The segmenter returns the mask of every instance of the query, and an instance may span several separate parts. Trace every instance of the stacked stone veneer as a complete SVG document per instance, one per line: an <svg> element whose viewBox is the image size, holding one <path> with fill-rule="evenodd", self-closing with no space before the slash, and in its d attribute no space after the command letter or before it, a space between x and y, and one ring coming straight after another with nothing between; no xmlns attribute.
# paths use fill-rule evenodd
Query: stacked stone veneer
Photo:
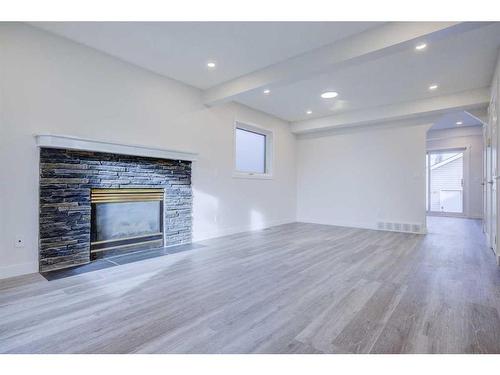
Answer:
<svg viewBox="0 0 500 375"><path fill-rule="evenodd" d="M191 162L92 152L42 148L40 152L40 200L39 235L39 271L47 271L90 262L91 205L90 200L91 188L165 188L164 214L165 246L191 242L192 219Z"/></svg>

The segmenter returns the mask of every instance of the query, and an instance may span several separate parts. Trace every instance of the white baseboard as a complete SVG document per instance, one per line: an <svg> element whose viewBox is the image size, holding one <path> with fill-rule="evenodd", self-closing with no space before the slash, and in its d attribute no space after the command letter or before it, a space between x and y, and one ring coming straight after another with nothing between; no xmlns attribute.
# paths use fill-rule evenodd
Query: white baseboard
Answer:
<svg viewBox="0 0 500 375"><path fill-rule="evenodd" d="M383 229L378 228L376 223L370 223L364 222L360 223L344 222L324 222L312 219L302 218L297 220L297 222L326 225L336 226L350 228L365 229L381 231L389 231L397 233L404 233L425 234L427 233L425 226L422 226L422 232L408 232L398 231L394 230L394 231Z"/></svg>
<svg viewBox="0 0 500 375"><path fill-rule="evenodd" d="M477 215L473 215L468 217L470 219L472 219L483 220L483 216L481 215L482 216Z"/></svg>
<svg viewBox="0 0 500 375"><path fill-rule="evenodd" d="M290 223L296 222L296 219L285 219L279 220L271 221L261 225L257 226L248 225L244 226L227 227L216 231L197 233L195 232L193 235L193 242L197 242L209 239L221 237L244 232L260 230L267 228Z"/></svg>
<svg viewBox="0 0 500 375"><path fill-rule="evenodd" d="M38 272L38 265L31 263L23 263L19 264L15 264L7 266L0 266L0 279L3 279L23 275Z"/></svg>
<svg viewBox="0 0 500 375"><path fill-rule="evenodd" d="M350 228L366 229L377 230L376 224L366 223L361 223L341 222L337 221L333 222L326 222L318 220L305 218L301 218L297 220L297 222L315 224L326 225L343 227Z"/></svg>
<svg viewBox="0 0 500 375"><path fill-rule="evenodd" d="M464 214L456 213L458 214L450 213L432 212L428 212L427 211L426 216L441 217L454 218L475 219L483 219L483 216L478 214Z"/></svg>

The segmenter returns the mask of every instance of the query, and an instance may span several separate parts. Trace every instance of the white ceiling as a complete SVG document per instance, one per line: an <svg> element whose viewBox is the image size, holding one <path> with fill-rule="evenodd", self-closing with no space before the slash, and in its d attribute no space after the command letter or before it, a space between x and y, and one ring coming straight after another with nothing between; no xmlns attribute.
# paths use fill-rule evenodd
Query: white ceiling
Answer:
<svg viewBox="0 0 500 375"><path fill-rule="evenodd" d="M338 114L344 112L375 107L454 93L490 85L500 44L500 22L439 41L428 45L426 51L416 52L412 47L397 53L364 63L347 67L338 71L317 76L274 89L271 95L266 96L258 92L247 92L237 98L239 102L290 121L295 121ZM320 94L327 90L339 91L339 96L332 100L320 99ZM431 92L427 89L431 83L439 83L439 89ZM312 110L314 114L307 116L306 110Z"/></svg>
<svg viewBox="0 0 500 375"><path fill-rule="evenodd" d="M465 111L455 111L446 114L440 117L433 125L430 130L438 130L456 128L460 127L477 126L482 126L482 123L475 117ZM457 125L456 122L462 122L462 124Z"/></svg>
<svg viewBox="0 0 500 375"><path fill-rule="evenodd" d="M364 44L354 43L352 49L373 45L378 51L372 58L360 59L340 66L328 65L320 73L312 73L273 85L271 95L263 95L262 88L241 90L231 99L291 122L298 122L360 111L458 93L489 86L491 81L500 43L500 23L480 24L470 28L463 22L459 29L450 26L437 37L429 32L428 48L418 52L414 49L416 41L411 37L395 49L380 47L396 33L375 33L393 24L368 22L272 22L268 23L258 22L158 22L154 23L140 22L38 22L31 24L105 52L158 73L204 90L215 87L238 78L274 65L278 67L273 74L281 72L281 64L298 65L289 58L309 53L313 50L334 43L332 48L322 57L328 59L332 51L349 54L351 41L338 48L335 42L370 30L362 36ZM321 99L320 94L326 90L339 91L339 97L329 100ZM456 122L456 107L450 117L446 117L435 126L445 126ZM418 23L414 25L408 24L407 29L429 28L431 23ZM207 70L206 62L213 59L218 63L215 70ZM430 92L427 87L434 82L439 85L438 90ZM241 87L237 81L232 87ZM306 114L307 109L314 112L310 115ZM404 32L406 25L399 25Z"/></svg>
<svg viewBox="0 0 500 375"><path fill-rule="evenodd" d="M369 22L33 22L32 25L57 34L105 52L114 56L198 88L205 89L324 45L363 31L381 23ZM206 63L210 60L217 61L217 68L212 71L207 70Z"/></svg>

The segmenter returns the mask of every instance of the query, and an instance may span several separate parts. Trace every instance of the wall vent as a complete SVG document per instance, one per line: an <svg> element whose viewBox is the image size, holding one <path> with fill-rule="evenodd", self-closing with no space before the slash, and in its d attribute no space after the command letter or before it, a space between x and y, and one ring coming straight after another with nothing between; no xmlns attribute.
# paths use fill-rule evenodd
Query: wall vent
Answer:
<svg viewBox="0 0 500 375"><path fill-rule="evenodd" d="M423 233L423 227L421 224L413 223L406 223L384 222L377 222L377 229L380 230L393 231L398 232L411 233L415 233L419 234Z"/></svg>

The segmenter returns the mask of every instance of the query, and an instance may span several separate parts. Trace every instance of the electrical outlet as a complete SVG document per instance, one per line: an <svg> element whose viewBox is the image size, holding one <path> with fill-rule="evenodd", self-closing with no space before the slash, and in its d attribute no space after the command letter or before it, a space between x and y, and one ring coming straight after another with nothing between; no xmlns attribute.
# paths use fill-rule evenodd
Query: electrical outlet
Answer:
<svg viewBox="0 0 500 375"><path fill-rule="evenodd" d="M23 248L25 246L25 242L24 239L23 239L19 237L18 236L15 240L15 244L14 244L16 248Z"/></svg>

